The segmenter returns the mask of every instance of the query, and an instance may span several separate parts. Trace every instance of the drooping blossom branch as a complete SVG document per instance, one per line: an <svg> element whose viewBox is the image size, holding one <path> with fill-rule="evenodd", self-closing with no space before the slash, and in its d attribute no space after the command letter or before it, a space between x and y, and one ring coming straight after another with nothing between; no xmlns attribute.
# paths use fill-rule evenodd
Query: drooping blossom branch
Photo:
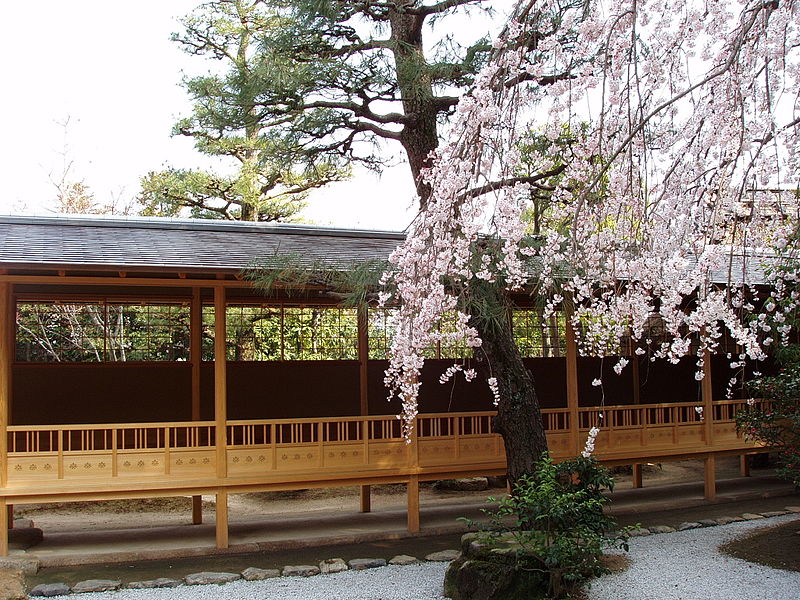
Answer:
<svg viewBox="0 0 800 600"><path fill-rule="evenodd" d="M495 44L495 52L470 93L459 101L449 139L439 150L427 177L434 194L409 230L406 242L392 254L393 271L384 278L393 282L400 308L386 381L402 401L407 434L415 419L424 349L439 340L437 324L447 311L458 314L457 326L446 335L477 348L482 342L461 302L475 281L493 282L510 290L529 289L545 300L547 317L569 297L573 305L571 319L582 354L602 354L628 336L638 351L676 362L691 352L698 362L698 378L707 352L716 352L725 333L742 348L735 360L760 359L775 338L773 319L751 316L766 298L756 285L765 278L765 264L794 254L797 197L787 191L797 188L800 163L800 2L789 0L621 0L612 4L578 0L565 2L521 0ZM532 240L524 216L534 194L549 193L538 236ZM525 152L527 177L522 177L520 143L533 132L541 142ZM666 334L656 341L646 336L654 318ZM780 278L773 269L770 283L780 292Z"/></svg>

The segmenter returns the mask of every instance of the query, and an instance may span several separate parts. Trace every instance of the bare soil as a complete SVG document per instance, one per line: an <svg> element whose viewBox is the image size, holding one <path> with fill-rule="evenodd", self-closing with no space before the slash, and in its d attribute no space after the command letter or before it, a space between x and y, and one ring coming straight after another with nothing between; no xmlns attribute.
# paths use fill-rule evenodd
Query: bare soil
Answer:
<svg viewBox="0 0 800 600"><path fill-rule="evenodd" d="M783 570L800 571L800 526L796 521L786 524L766 529L749 536L735 540L721 547L720 551L731 556L759 564Z"/></svg>
<svg viewBox="0 0 800 600"><path fill-rule="evenodd" d="M15 506L15 516L32 518L36 526L47 532L72 531L88 528L95 529L111 529L162 526L185 524L191 513L191 497L172 497L123 500L23 505ZM239 494L229 496L229 517L231 522L281 513L337 512L350 513L359 506L359 487L335 487L274 492ZM703 461L681 461L669 463L646 465L644 469L644 486L703 480ZM478 491L437 490L431 483L422 483L420 487L420 500L422 505L450 504L469 504L485 502L488 496L504 494L504 487ZM406 508L405 484L372 486L372 505L374 510L396 510ZM719 480L738 476L739 461L737 457L718 460L717 473ZM615 476L616 489L631 488L631 474L619 469ZM203 496L204 514L213 515L215 509L213 496Z"/></svg>

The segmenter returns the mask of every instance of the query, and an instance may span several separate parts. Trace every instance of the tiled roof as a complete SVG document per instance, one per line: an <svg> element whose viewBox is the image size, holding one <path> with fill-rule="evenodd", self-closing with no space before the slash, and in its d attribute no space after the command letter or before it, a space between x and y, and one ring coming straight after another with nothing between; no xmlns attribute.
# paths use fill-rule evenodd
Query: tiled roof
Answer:
<svg viewBox="0 0 800 600"><path fill-rule="evenodd" d="M144 218L122 219L72 217L39 217L1 216L0 221L0 264L7 268L34 267L190 271L237 272L256 261L266 260L275 255L291 256L309 262L320 260L330 265L345 266L370 259L385 259L404 238L403 233L336 229L323 227L195 220L175 220Z"/></svg>

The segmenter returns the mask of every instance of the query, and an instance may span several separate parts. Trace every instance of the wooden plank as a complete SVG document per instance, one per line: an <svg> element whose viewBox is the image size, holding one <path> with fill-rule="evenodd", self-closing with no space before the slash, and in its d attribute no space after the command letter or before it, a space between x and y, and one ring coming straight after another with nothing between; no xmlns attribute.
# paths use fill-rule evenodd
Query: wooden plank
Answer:
<svg viewBox="0 0 800 600"><path fill-rule="evenodd" d="M420 517L419 494L419 480L416 475L412 475L409 479L407 485L407 528L410 533L415 533L420 531Z"/></svg>
<svg viewBox="0 0 800 600"><path fill-rule="evenodd" d="M214 368L215 432L217 459L217 477L222 478L227 477L227 459L226 455L227 441L226 423L227 419L226 340L226 297L225 288L217 286L214 290L215 334Z"/></svg>
<svg viewBox="0 0 800 600"><path fill-rule="evenodd" d="M217 549L223 549L228 548L229 542L228 519L228 504L227 500L228 492L223 490L216 493L216 516L215 523L216 545Z"/></svg>

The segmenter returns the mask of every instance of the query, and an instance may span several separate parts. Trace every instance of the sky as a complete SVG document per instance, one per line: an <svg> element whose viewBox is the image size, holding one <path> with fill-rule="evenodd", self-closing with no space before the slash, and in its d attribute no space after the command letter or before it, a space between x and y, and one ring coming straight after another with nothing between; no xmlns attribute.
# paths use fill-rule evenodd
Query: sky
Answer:
<svg viewBox="0 0 800 600"><path fill-rule="evenodd" d="M194 150L190 139L169 136L174 122L191 111L191 104L179 83L183 73L195 74L204 71L203 59L186 55L168 37L180 28L176 19L190 12L199 0L139 0L135 2L110 2L106 0L43 0L34 5L12 1L3 6L5 28L0 40L0 74L3 83L0 95L3 141L0 145L1 213L51 214L56 191L51 179L61 177L66 163L71 164L71 177L86 182L99 202L133 199L137 192L140 176L168 165L190 168L209 164ZM350 182L335 184L315 192L302 218L318 224L361 228L403 230L414 216L414 189L406 165L400 164L379 176L360 170Z"/></svg>

